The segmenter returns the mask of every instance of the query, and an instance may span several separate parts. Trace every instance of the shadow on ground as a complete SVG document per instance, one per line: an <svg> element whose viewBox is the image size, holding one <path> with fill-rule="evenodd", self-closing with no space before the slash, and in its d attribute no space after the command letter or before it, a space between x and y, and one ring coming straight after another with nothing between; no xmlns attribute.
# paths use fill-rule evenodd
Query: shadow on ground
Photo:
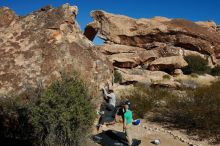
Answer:
<svg viewBox="0 0 220 146"><path fill-rule="evenodd" d="M4 138L0 138L0 146L34 146L30 143L32 142L26 141L21 141L16 139Z"/></svg>
<svg viewBox="0 0 220 146"><path fill-rule="evenodd" d="M126 146L127 144L126 137L125 139L125 134L122 132L117 131L113 130L109 130L107 131L103 131L103 132L93 136L92 138L94 142L95 142L103 146ZM132 146L137 146L141 144L141 141L136 139L133 139L133 143Z"/></svg>

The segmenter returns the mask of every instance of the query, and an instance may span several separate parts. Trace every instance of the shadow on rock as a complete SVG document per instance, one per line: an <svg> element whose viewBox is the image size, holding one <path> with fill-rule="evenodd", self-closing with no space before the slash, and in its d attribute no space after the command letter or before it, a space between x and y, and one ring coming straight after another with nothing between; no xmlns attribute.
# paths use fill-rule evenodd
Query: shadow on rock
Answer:
<svg viewBox="0 0 220 146"><path fill-rule="evenodd" d="M109 131L103 131L103 132L93 136L92 138L94 142L95 142L103 146L127 146L127 141L124 133L122 132L111 130L107 130ZM136 139L133 139L133 143L132 146L137 146L141 144L141 141Z"/></svg>

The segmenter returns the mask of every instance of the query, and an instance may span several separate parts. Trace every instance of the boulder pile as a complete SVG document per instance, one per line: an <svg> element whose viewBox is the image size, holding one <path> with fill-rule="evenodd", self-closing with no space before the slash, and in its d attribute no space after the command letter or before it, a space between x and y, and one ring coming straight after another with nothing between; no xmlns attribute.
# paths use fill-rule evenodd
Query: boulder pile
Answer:
<svg viewBox="0 0 220 146"><path fill-rule="evenodd" d="M162 77L164 74L177 75L182 73L181 69L189 64L184 59L185 56L192 55L198 55L204 58L208 58L211 64L215 65L220 55L220 36L219 27L213 21L205 22L193 22L182 19L170 19L162 17L155 17L151 19L134 19L126 16L111 14L101 10L91 12L91 16L93 17L94 21L88 24L85 30L84 35L92 41L97 33L100 38L104 40L104 44L96 47L96 49L101 51L103 54L109 58L116 70L122 73L123 83L134 82L146 82L146 76L149 77L149 73L158 78L158 73L159 71ZM139 72L138 75L133 72Z"/></svg>

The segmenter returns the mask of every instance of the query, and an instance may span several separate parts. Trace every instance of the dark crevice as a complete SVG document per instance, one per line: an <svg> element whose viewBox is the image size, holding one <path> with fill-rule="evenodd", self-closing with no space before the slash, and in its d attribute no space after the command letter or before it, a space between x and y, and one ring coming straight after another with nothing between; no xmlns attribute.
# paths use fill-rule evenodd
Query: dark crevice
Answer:
<svg viewBox="0 0 220 146"><path fill-rule="evenodd" d="M139 82L136 81L128 81L120 83L122 85L133 85Z"/></svg>
<svg viewBox="0 0 220 146"><path fill-rule="evenodd" d="M121 54L130 54L128 53L133 54L136 52L114 52L106 51L104 52L103 53L103 54L108 55Z"/></svg>
<svg viewBox="0 0 220 146"><path fill-rule="evenodd" d="M91 26L87 26L85 29L84 34L90 41L93 41L97 34L99 32Z"/></svg>
<svg viewBox="0 0 220 146"><path fill-rule="evenodd" d="M121 68L125 68L130 69L134 68L138 66L139 65L132 62L121 62L115 61L113 64L113 66Z"/></svg>
<svg viewBox="0 0 220 146"><path fill-rule="evenodd" d="M183 48L187 50L196 51L200 51L199 48L191 44L187 43L178 43L174 44L175 47L179 47Z"/></svg>
<svg viewBox="0 0 220 146"><path fill-rule="evenodd" d="M194 44L184 43L177 43L173 45L176 47L180 47L186 50L195 51L200 52L202 54L210 55L210 53L206 51L201 49L201 48L198 47L193 45Z"/></svg>

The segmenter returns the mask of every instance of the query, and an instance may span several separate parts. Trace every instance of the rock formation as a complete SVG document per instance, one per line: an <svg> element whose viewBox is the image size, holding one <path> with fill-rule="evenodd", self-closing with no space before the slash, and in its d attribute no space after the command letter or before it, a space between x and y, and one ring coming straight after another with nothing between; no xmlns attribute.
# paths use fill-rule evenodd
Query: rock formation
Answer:
<svg viewBox="0 0 220 146"><path fill-rule="evenodd" d="M141 48L150 49L149 45L153 42L159 42L164 43L183 48L187 50L195 50L202 53L205 53L214 57L218 54L220 50L219 46L220 42L219 34L213 29L207 29L214 26L199 22L198 24L186 20L180 19L164 19L166 18L160 19L133 19L126 16L110 14L103 11L93 11L91 14L94 19L94 22L89 24L87 27L94 27L94 30L98 30L99 36L105 40L118 44L141 47ZM205 25L207 27L202 27Z"/></svg>
<svg viewBox="0 0 220 146"><path fill-rule="evenodd" d="M191 54L198 55L204 58L210 58L212 64L219 63L220 51L220 38L219 27L213 21L205 22L193 22L181 19L170 19L162 17L155 17L151 19L134 19L126 16L110 14L103 11L93 11L91 14L94 19L94 22L89 23L85 29L84 36L81 31L76 20L78 8L65 4L58 8L54 8L47 6L26 16L17 16L13 11L6 7L0 8L0 55L1 59L0 72L0 94L6 94L14 91L21 93L30 88L35 88L39 84L45 87L49 85L55 80L60 78L62 72L70 74L74 71L79 72L80 78L84 80L93 91L97 90L100 85L112 82L113 65L122 75L122 80L123 84L127 84L137 82L150 82L159 80L163 80L164 76L174 75L178 75L182 74L181 68L187 65L183 57ZM98 46L94 46L90 40L94 39L97 33L99 37L105 40L105 44Z"/></svg>
<svg viewBox="0 0 220 146"><path fill-rule="evenodd" d="M219 28L213 21L205 22L195 22L197 23L182 19L170 19L162 17L155 17L151 19L135 19L125 16L112 14L102 11L94 11L90 13L94 20L94 21L88 24L84 31L85 36L92 41L96 34L105 41L105 44L95 47L109 58L115 68L119 70L122 69L132 69L130 70L138 69L156 71L163 71L172 75L178 75L182 73L181 68L187 66L187 62L184 60L184 56L193 55L198 55L204 58L210 58L211 64L215 64L220 56L220 37ZM133 80L129 71L126 75L122 76L128 82L131 80L141 81L145 80L133 76ZM130 76L129 80L127 76Z"/></svg>
<svg viewBox="0 0 220 146"><path fill-rule="evenodd" d="M35 88L38 84L42 84L45 88L55 80L60 78L62 71L68 74L72 74L74 70L80 73L80 78L84 80L93 91L98 89L100 84L112 81L112 69L111 65L104 55L97 51L92 49L93 45L83 34L80 29L75 18L77 14L77 7L72 6L65 4L58 8L53 8L49 6L45 7L26 16L17 16L13 11L6 7L0 8L0 63L1 61L0 70L0 94L6 94L12 92L21 93L30 88Z"/></svg>

